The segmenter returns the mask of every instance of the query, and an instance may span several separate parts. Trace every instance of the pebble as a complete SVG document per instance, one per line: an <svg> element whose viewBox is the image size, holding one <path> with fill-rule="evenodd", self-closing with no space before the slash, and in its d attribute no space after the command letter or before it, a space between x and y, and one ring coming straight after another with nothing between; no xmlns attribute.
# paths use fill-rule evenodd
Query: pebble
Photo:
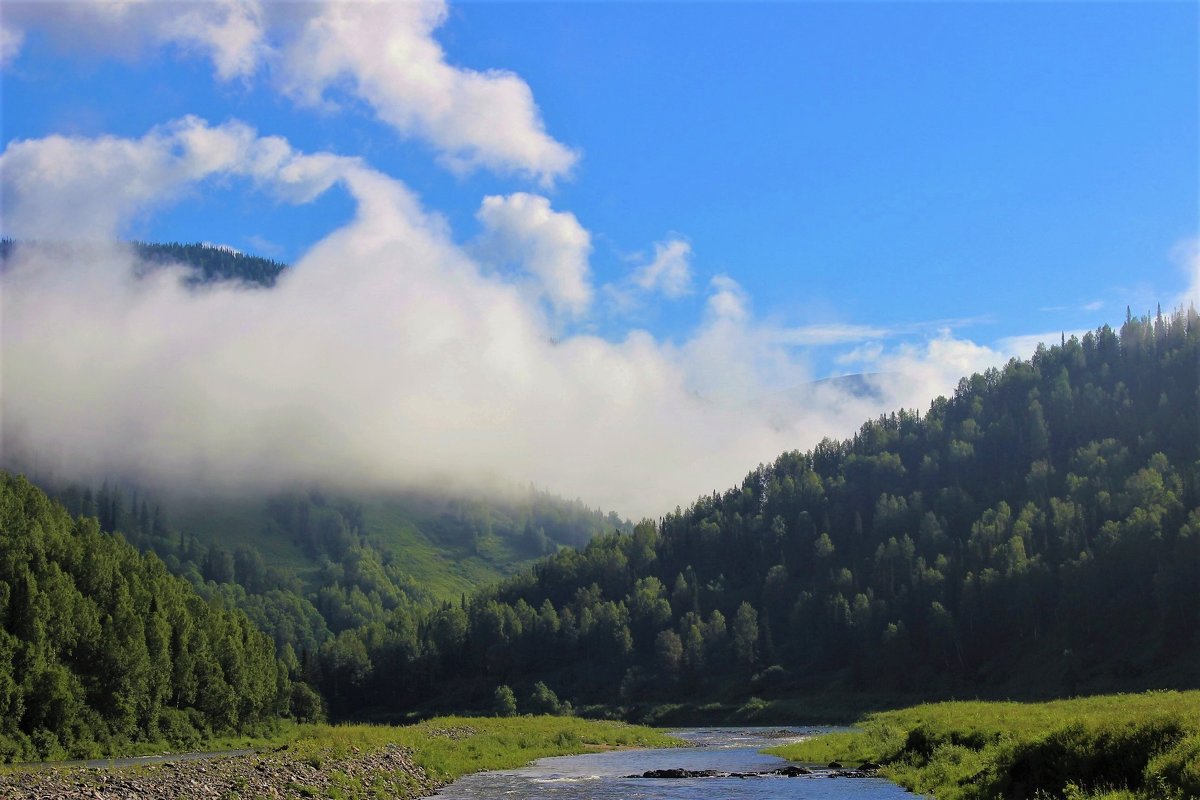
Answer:
<svg viewBox="0 0 1200 800"><path fill-rule="evenodd" d="M397 800L431 795L440 785L413 762L411 751L393 744L372 753L358 753L348 758L334 758L329 750L319 754L320 769L301 759L279 753L235 756L204 761L186 761L125 768L90 769L86 768L19 770L0 775L0 797L29 800L115 800L129 798L140 800L224 800L228 798L260 798L274 800L330 796L334 771L344 774L349 782L361 781L366 787L377 784Z"/></svg>

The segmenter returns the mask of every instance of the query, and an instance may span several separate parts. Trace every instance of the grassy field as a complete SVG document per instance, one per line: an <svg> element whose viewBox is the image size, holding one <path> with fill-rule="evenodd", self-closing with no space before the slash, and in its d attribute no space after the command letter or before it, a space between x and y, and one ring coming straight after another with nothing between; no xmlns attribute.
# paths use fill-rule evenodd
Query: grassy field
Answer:
<svg viewBox="0 0 1200 800"><path fill-rule="evenodd" d="M766 751L802 763L825 763L836 760L851 766L867 760L883 764L882 774L908 789L943 800L992 800L996 798L1063 798L1067 800L1181 800L1200 798L1200 691L1181 692L1163 691L1128 695L1111 695L1036 703L994 702L946 702L872 714L860 721L856 733L835 734Z"/></svg>
<svg viewBox="0 0 1200 800"><path fill-rule="evenodd" d="M658 730L615 722L590 721L569 717L524 717L503 718L443 717L410 726L338 725L287 725L268 738L223 740L208 743L214 749L254 747L258 754L201 761L181 761L171 764L137 764L99 770L76 767L49 769L39 766L0 767L0 796L56 797L77 795L81 788L98 796L136 796L154 799L190 796L198 784L208 787L215 795L227 798L283 797L288 798L326 797L335 800L399 799L426 796L460 776L471 772L517 767L542 757L575 754L616 747L663 747L681 743Z"/></svg>
<svg viewBox="0 0 1200 800"><path fill-rule="evenodd" d="M525 716L504 718L466 717L439 717L412 726L330 725L298 726L286 736L286 746L304 758L342 757L355 752L369 752L394 744L412 749L416 763L434 778L445 782L476 771L514 768L544 757L575 754L616 747L668 747L681 743L660 730L617 722L584 720L572 717L544 716Z"/></svg>
<svg viewBox="0 0 1200 800"><path fill-rule="evenodd" d="M800 721L807 725L850 725L872 711L904 707L928 698L901 694L829 691L784 698L762 699L754 696L744 700L718 700L681 703L646 703L628 707L586 706L579 710L586 716L620 716L633 722L655 726L768 725L792 725Z"/></svg>

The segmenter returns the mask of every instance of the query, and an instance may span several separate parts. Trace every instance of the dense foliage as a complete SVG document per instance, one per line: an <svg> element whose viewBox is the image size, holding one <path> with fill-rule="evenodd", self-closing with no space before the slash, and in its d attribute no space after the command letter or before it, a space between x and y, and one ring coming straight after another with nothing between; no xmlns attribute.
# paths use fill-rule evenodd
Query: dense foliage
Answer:
<svg viewBox="0 0 1200 800"><path fill-rule="evenodd" d="M0 472L0 759L15 760L119 752L140 741L192 745L215 734L250 731L286 712L290 691L286 671L277 663L272 642L241 613L204 601L186 582L170 575L162 561L152 554L143 555L119 538L101 533L96 518L73 518L25 479Z"/></svg>
<svg viewBox="0 0 1200 800"><path fill-rule="evenodd" d="M286 265L273 260L243 253L230 248L204 244L158 243L137 242L132 243L134 250L143 261L150 264L182 264L192 268L194 275L191 282L199 284L230 280L268 287L273 286L281 273L286 269Z"/></svg>
<svg viewBox="0 0 1200 800"><path fill-rule="evenodd" d="M338 708L402 707L440 693L450 702L488 704L498 683L522 688L539 679L575 703L648 701L711 694L734 684L762 696L827 687L924 691L1016 687L1048 694L1120 687L1198 684L1197 631L1200 626L1200 431L1197 420L1200 322L1193 311L1126 321L1118 333L1107 327L961 381L953 397L936 399L925 416L905 410L868 423L850 441L824 441L808 453L791 452L749 474L739 488L709 496L630 533L598 537L581 551L563 550L501 586L423 617L397 614L338 636L346 658L332 663L322 682Z"/></svg>
<svg viewBox="0 0 1200 800"><path fill-rule="evenodd" d="M226 247L207 244L153 243L135 241L128 244L141 261L142 270L151 270L168 265L181 265L191 270L185 279L189 285L196 286L223 281L232 281L255 287L273 287L287 265L273 260L248 254ZM4 237L0 242L0 269L11 258L21 243ZM63 243L50 244L40 241L42 247L63 247L65 253L88 247L86 243L73 242L68 249Z"/></svg>
<svg viewBox="0 0 1200 800"><path fill-rule="evenodd" d="M493 498L439 497L430 493L356 500L314 489L238 500L208 498L189 504L175 503L181 523L147 492L104 482L97 490L69 483L51 490L72 514L97 517L101 532L119 533L138 548L156 553L173 573L187 579L202 596L242 610L260 628L270 634L293 677L313 681L324 672L334 675L350 656L336 638L344 631L363 628L398 615L408 618L424 615L435 602L497 580L561 546L578 546L599 532L627 526L618 518L534 489Z"/></svg>
<svg viewBox="0 0 1200 800"><path fill-rule="evenodd" d="M833 760L855 763L867 760L884 764L883 773L912 791L946 800L985 800L1036 796L1089 800L1178 800L1200 797L1200 691L1104 696L1032 704L968 702L942 703L873 714L860 721L853 732L831 735L771 749L773 753L798 761L823 764Z"/></svg>

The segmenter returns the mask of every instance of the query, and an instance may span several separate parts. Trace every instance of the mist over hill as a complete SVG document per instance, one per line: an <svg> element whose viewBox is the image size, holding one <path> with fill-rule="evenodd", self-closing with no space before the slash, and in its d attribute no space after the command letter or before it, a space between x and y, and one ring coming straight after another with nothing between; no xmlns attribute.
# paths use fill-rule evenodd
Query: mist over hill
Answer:
<svg viewBox="0 0 1200 800"><path fill-rule="evenodd" d="M598 537L581 551L563 550L494 589L476 593L465 606L445 605L424 622L396 620L400 630L424 630L401 651L367 644L356 684L339 681L330 696L335 708L485 703L498 683L525 689L539 680L575 704L619 702L628 708L700 698L733 701L839 691L1046 695L1200 685L1200 319L1191 309L1126 321L1118 332L1106 327L1035 352L1034 358L963 378L953 396L935 400L926 414L902 410L867 422L851 440L826 439L810 451L790 451L751 471L739 486L703 497L629 533ZM417 694L394 682L397 675L429 676Z"/></svg>
<svg viewBox="0 0 1200 800"><path fill-rule="evenodd" d="M4 247L3 464L94 486L114 477L146 487L237 495L313 484L340 490L450 489L475 493L528 483L634 517L726 484L743 468L788 448L851 432L859 421L892 407L922 406L964 373L1003 361L1003 353L943 333L879 358L880 369L852 385L844 379L815 381L793 338L753 320L747 296L733 282L716 282L701 326L687 342L661 342L634 327L623 339L606 340L547 315L539 300L495 271L483 267L410 206L412 198L373 175L356 175L351 184L364 206L361 216L288 267L211 245L11 242Z"/></svg>

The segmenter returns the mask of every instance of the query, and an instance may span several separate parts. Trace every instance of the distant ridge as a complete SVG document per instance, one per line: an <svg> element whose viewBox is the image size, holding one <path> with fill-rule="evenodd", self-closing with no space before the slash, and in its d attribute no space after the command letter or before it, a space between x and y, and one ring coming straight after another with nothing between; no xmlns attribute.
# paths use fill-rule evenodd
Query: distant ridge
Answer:
<svg viewBox="0 0 1200 800"><path fill-rule="evenodd" d="M877 384L878 379L885 377L890 373L880 372L870 372L827 377L804 384L801 388L811 390L826 387L831 387L847 393L857 398L869 398L882 399L882 394Z"/></svg>
<svg viewBox="0 0 1200 800"><path fill-rule="evenodd" d="M236 281L268 287L274 286L279 275L287 268L286 264L271 259L247 254L230 248L199 243L185 244L175 242L169 243L153 243L133 241L132 245L140 257L147 262L164 264L177 263L190 267L195 272L195 279L188 282L199 284L206 284L224 281Z"/></svg>
<svg viewBox="0 0 1200 800"><path fill-rule="evenodd" d="M177 263L193 271L187 280L189 285L203 285L226 281L234 281L268 288L274 286L280 274L288 268L287 264L264 257L247 254L229 247L202 243L187 244L175 242L163 243L135 241L128 242L139 257L153 268ZM23 242L5 238L0 240L0 266L4 265ZM79 247L80 243L72 243L72 247Z"/></svg>

